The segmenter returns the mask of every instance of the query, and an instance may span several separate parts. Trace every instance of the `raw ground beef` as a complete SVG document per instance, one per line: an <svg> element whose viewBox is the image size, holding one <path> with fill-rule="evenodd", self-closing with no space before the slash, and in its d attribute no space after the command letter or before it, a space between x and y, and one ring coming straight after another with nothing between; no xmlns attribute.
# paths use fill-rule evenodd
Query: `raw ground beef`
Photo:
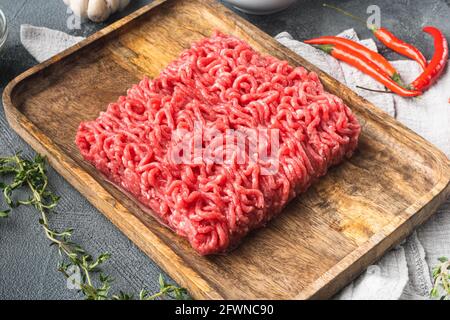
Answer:
<svg viewBox="0 0 450 320"><path fill-rule="evenodd" d="M283 209L290 199L303 192L318 178L326 173L328 168L351 156L357 145L360 129L359 123L348 107L337 97L324 91L323 87L316 74L307 72L303 67L293 68L287 62L257 53L246 43L236 38L216 32L212 37L196 42L152 81L146 78L113 103L94 121L80 123L75 141L83 157L115 183L132 194L147 207L151 208L159 219L180 235L187 238L194 249L202 255L221 253L233 247L251 230L263 226ZM276 171L268 173L263 170L274 165L274 161L252 157L248 146L256 142L251 138L243 148L233 138L225 147L223 141L205 137L212 129L228 138L230 129L242 131L261 128L269 132L279 132L276 140L269 140L261 148L268 152L274 151L279 165ZM209 148L215 156L226 150L226 161L208 161L196 158L190 162L174 161L181 140L191 146L199 136L208 142L200 142L201 151ZM203 130L195 134L195 127L200 123ZM239 156L244 157L245 161L238 161ZM180 130L185 134L175 135Z"/></svg>

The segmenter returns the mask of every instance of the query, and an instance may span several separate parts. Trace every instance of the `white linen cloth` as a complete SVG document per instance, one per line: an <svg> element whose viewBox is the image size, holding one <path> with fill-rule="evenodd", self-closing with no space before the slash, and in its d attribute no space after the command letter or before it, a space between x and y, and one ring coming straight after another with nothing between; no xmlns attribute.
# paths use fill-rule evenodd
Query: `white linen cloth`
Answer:
<svg viewBox="0 0 450 320"><path fill-rule="evenodd" d="M41 62L46 60L74 45L84 39L83 37L75 37L63 32L43 27L36 27L29 25L21 25L20 34L20 38L23 45L27 50L37 61Z"/></svg>
<svg viewBox="0 0 450 320"><path fill-rule="evenodd" d="M450 256L450 198L429 221L414 232L405 242L389 252L376 264L370 267L357 279L341 291L335 298L340 299L428 299L432 285L431 270L440 256ZM294 40L289 33L284 32L275 37L278 41L348 86L386 112L434 144L450 157L450 87L450 72L446 72L442 79L431 89L421 97L416 99L404 99L395 95L376 93L358 89L356 85L376 89L383 89L382 85L347 64L339 62L330 56L304 43ZM21 41L25 47L40 63L83 39L82 37L74 37L59 31L27 25L21 25ZM420 72L420 68L415 61L394 61L393 65L399 70L405 82L411 82ZM358 36L352 28L343 32L341 36L359 41ZM374 50L378 48L373 40L363 40L362 43Z"/></svg>

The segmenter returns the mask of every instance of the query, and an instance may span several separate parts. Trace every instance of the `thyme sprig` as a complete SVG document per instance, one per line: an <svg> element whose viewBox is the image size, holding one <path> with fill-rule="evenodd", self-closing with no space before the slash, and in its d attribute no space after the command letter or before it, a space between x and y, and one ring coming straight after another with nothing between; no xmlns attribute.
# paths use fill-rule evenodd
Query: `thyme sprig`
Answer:
<svg viewBox="0 0 450 320"><path fill-rule="evenodd" d="M159 279L160 290L159 292L154 294L150 294L148 291L144 290L141 291L139 296L140 300L154 300L161 297L170 297L177 300L184 300L187 295L187 291L185 288L181 288L170 284L165 281L164 277L160 274Z"/></svg>
<svg viewBox="0 0 450 320"><path fill-rule="evenodd" d="M159 279L160 291L156 293L152 294L146 290L142 290L139 294L139 300L154 300L162 298L170 298L178 300L185 300L188 296L187 290L184 288L178 287L174 285L167 283L161 273ZM119 295L114 295L113 298L115 300L132 300L134 297L127 294L123 292L120 292Z"/></svg>
<svg viewBox="0 0 450 320"><path fill-rule="evenodd" d="M9 157L0 157L0 178L5 181L0 181L0 185L5 203L10 207L5 210L0 210L0 218L7 218L13 209L22 206L30 206L35 208L40 215L39 222L45 235L57 249L61 258L58 269L73 284L77 286L87 300L104 300L108 299L119 300L127 300L134 299L133 295L121 292L117 295L110 295L112 278L102 272L101 267L110 257L110 253L102 253L96 258L89 254L80 246L70 240L74 229L68 229L61 231L56 231L49 226L49 213L56 213L54 209L61 198L49 190L48 177L46 173L46 166L44 157L37 155L32 161L17 154ZM159 293L151 294L145 290L140 291L139 300L152 300L164 298L184 299L188 297L185 289L167 283L161 274L159 279L160 289ZM28 194L28 198L15 200L15 191L19 190L24 191ZM72 276L72 270L80 270L80 276L78 280Z"/></svg>
<svg viewBox="0 0 450 320"><path fill-rule="evenodd" d="M450 263L449 259L445 257L442 257L438 259L440 263L434 268L432 272L434 283L433 288L430 294L432 298L444 300L450 300Z"/></svg>

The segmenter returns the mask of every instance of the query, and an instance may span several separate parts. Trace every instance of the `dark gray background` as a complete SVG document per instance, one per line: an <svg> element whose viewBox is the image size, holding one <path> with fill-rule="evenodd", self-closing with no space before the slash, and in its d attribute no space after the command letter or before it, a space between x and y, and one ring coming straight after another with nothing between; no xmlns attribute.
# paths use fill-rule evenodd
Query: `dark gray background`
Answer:
<svg viewBox="0 0 450 320"><path fill-rule="evenodd" d="M77 293L66 288L66 282L56 270L58 258L54 250L50 248L37 222L38 218L32 209L17 209L8 219L0 221L0 299L65 299L82 298ZM158 273L162 271L57 174L50 169L52 187L63 197L57 211L61 214L52 217L49 223L58 228L75 227L74 239L94 254L105 251L112 253L112 258L105 270L116 279L112 291L124 290L128 292L137 292L144 287L150 290L156 290ZM19 38L20 24L29 24L57 29L76 35L87 36L117 19L150 2L149 0L134 0L126 11L112 17L103 24L84 23L81 30L69 31L66 25L68 15L62 0L0 0L0 7L5 13L9 21L10 34L5 47L0 53L0 94L11 79L37 63L21 45ZM422 27L429 24L439 26L450 39L450 0L327 0L328 3L337 5L363 17L368 6L375 4L381 8L383 26L390 28L401 38L417 45L430 58L433 52L432 41L421 32ZM283 31L289 31L296 39L303 40L314 36L335 34L350 27L354 27L363 39L371 34L365 27L338 13L322 7L323 0L299 0L297 4L282 12L267 16L254 16L238 13L273 36ZM10 154L22 149L26 155L33 154L29 147L11 131L6 122L2 108L0 108L0 155ZM381 52L391 59L400 58L393 53L381 48ZM0 202L0 208L4 205Z"/></svg>

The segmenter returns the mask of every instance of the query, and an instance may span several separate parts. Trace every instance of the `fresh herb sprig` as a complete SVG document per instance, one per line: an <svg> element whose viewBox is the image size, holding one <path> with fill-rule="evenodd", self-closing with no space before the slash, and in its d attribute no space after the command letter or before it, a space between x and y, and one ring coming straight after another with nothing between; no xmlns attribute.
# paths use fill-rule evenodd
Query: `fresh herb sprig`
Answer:
<svg viewBox="0 0 450 320"><path fill-rule="evenodd" d="M432 272L434 283L433 288L430 295L433 298L444 300L450 300L450 263L449 259L445 257L442 257L438 259L440 263L434 268Z"/></svg>
<svg viewBox="0 0 450 320"><path fill-rule="evenodd" d="M51 212L55 213L54 209L61 198L49 190L44 157L37 155L32 161L18 154L9 157L0 157L0 178L5 181L0 181L0 185L5 203L10 207L5 210L0 210L0 218L7 218L13 209L20 206L30 206L35 208L40 215L39 222L46 236L50 241L52 246L57 248L61 258L58 270L71 281L88 300L104 300L108 299L119 300L127 300L134 299L133 295L121 292L117 295L110 295L111 284L113 280L110 276L103 274L100 267L110 258L110 254L104 253L95 258L89 254L80 246L70 240L74 229L68 229L61 231L56 231L49 226L48 216ZM184 299L188 297L186 289L166 283L161 274L159 279L160 289L159 293L151 294L143 289L139 295L139 300L152 300L165 298ZM28 198L24 200L15 200L14 192L19 190L27 192ZM74 270L79 270L81 275L77 281L70 273Z"/></svg>
<svg viewBox="0 0 450 320"><path fill-rule="evenodd" d="M154 300L161 297L169 297L178 300L182 300L186 298L187 294L188 294L186 289L167 283L162 275L160 273L159 280L160 290L159 292L154 294L150 294L148 291L144 290L141 291L139 296L140 300Z"/></svg>
<svg viewBox="0 0 450 320"><path fill-rule="evenodd" d="M187 289L183 288L167 283L161 273L159 279L160 291L156 293L152 294L146 290L142 290L139 294L139 300L154 300L162 298L170 298L178 300L185 300L188 296ZM123 292L120 292L119 295L114 295L112 300L132 300L134 297L127 294Z"/></svg>

